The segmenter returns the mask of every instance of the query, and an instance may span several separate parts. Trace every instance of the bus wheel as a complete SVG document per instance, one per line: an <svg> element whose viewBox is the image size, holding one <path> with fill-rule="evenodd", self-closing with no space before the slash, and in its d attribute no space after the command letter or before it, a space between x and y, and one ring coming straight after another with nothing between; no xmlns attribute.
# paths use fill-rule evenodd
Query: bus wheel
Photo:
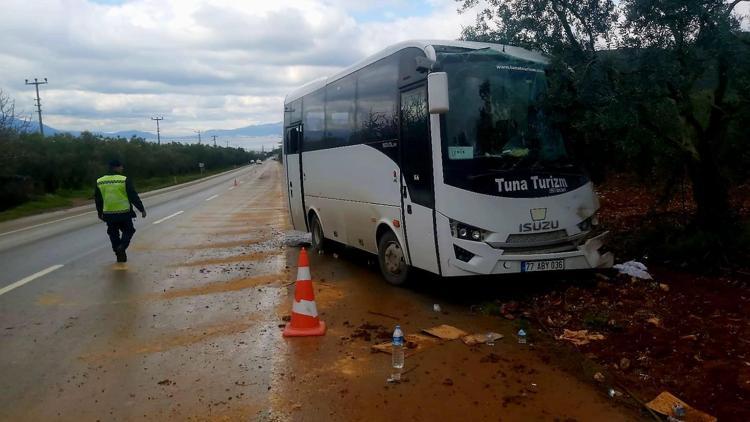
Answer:
<svg viewBox="0 0 750 422"><path fill-rule="evenodd" d="M390 284L397 285L402 285L407 281L409 269L405 261L403 250L394 233L390 231L384 233L379 242L378 253L380 269L384 277Z"/></svg>
<svg viewBox="0 0 750 422"><path fill-rule="evenodd" d="M326 244L326 240L323 233L322 225L317 215L313 214L310 222L311 238L311 251L317 252L323 249Z"/></svg>

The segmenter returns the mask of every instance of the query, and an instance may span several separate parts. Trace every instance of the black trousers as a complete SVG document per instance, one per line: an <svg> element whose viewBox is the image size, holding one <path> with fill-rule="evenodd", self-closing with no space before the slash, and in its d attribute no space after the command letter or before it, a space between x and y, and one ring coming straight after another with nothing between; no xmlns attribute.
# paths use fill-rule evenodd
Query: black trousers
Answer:
<svg viewBox="0 0 750 422"><path fill-rule="evenodd" d="M133 220L129 218L121 221L107 221L107 230L112 246L115 251L119 248L123 250L127 249L136 230L133 225Z"/></svg>

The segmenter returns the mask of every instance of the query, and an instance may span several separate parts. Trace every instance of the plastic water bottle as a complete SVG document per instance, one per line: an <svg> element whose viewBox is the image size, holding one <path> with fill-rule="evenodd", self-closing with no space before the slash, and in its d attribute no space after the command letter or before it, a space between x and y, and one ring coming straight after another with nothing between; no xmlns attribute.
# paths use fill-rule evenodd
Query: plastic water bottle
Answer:
<svg viewBox="0 0 750 422"><path fill-rule="evenodd" d="M400 381L401 375L404 365L405 356L404 345L404 336L399 324L394 329L392 340L392 373L390 381L395 382Z"/></svg>
<svg viewBox="0 0 750 422"><path fill-rule="evenodd" d="M527 344L527 335L526 331L522 328L517 332L518 342L520 344Z"/></svg>

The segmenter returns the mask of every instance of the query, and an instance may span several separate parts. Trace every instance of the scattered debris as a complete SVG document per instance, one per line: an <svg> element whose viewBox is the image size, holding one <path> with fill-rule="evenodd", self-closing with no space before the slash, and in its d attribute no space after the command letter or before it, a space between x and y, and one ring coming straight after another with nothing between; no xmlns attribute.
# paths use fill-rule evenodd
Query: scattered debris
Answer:
<svg viewBox="0 0 750 422"><path fill-rule="evenodd" d="M490 339L495 340L499 340L505 337L501 334L490 332L485 334L484 333L480 334L474 334L463 336L461 339L463 343L469 346L473 346L473 345L486 343Z"/></svg>
<svg viewBox="0 0 750 422"><path fill-rule="evenodd" d="M485 356L480 359L480 363L496 363L502 360L501 356L494 353L489 353L489 354Z"/></svg>
<svg viewBox="0 0 750 422"><path fill-rule="evenodd" d="M572 317L572 315L568 314L564 314L558 318L552 319L552 317L548 315L547 317L547 321L546 321L548 325L557 328L561 328L567 325L570 321Z"/></svg>
<svg viewBox="0 0 750 422"><path fill-rule="evenodd" d="M397 321L401 320L397 317L383 313L374 311L370 311L368 310L367 312L372 315L375 315L388 318Z"/></svg>
<svg viewBox="0 0 750 422"><path fill-rule="evenodd" d="M667 292L669 292L670 289L668 285L663 283L659 283L659 287L662 291Z"/></svg>
<svg viewBox="0 0 750 422"><path fill-rule="evenodd" d="M624 357L620 360L619 367L622 370L627 370L630 366L631 363L629 359Z"/></svg>
<svg viewBox="0 0 750 422"><path fill-rule="evenodd" d="M604 335L597 333L591 333L590 335L588 330L580 330L576 331L565 329L562 335L556 338L559 340L564 340L569 341L574 344L578 346L585 345L592 341L604 340L605 339Z"/></svg>
<svg viewBox="0 0 750 422"><path fill-rule="evenodd" d="M437 303L433 305L433 311L438 313L442 312L441 306Z"/></svg>
<svg viewBox="0 0 750 422"><path fill-rule="evenodd" d="M407 357L420 352L438 343L434 338L419 334L408 334L404 336L406 349L405 354ZM371 349L376 352L381 352L391 354L392 352L392 342L388 341L371 346Z"/></svg>
<svg viewBox="0 0 750 422"><path fill-rule="evenodd" d="M696 334L692 334L688 335L682 336L679 338L682 340L689 340L694 341L698 338Z"/></svg>
<svg viewBox="0 0 750 422"><path fill-rule="evenodd" d="M661 319L657 317L652 317L648 319L645 321L655 326L656 327L661 327Z"/></svg>
<svg viewBox="0 0 750 422"><path fill-rule="evenodd" d="M678 417L675 413L675 407L676 405L678 410L680 407L684 408L685 414L681 419L687 422L716 422L717 418L701 411L693 408L689 405L670 393L665 391L649 402L645 404L648 408L665 416Z"/></svg>
<svg viewBox="0 0 750 422"><path fill-rule="evenodd" d="M618 391L613 388L609 388L608 391L608 395L609 397L615 399L613 398L621 397L622 395L622 393Z"/></svg>
<svg viewBox="0 0 750 422"><path fill-rule="evenodd" d="M158 381L158 385L173 385L174 383L174 382L168 379L166 379L159 382Z"/></svg>
<svg viewBox="0 0 750 422"><path fill-rule="evenodd" d="M444 340L453 340L469 335L464 331L452 326L443 324L443 325L438 326L427 329L423 329L422 331L429 334Z"/></svg>
<svg viewBox="0 0 750 422"><path fill-rule="evenodd" d="M593 377L596 381L600 382L604 382L605 378L605 376L600 372L596 372Z"/></svg>
<svg viewBox="0 0 750 422"><path fill-rule="evenodd" d="M446 378L443 382L442 384L446 386L453 386L454 384L453 380L449 378Z"/></svg>
<svg viewBox="0 0 750 422"><path fill-rule="evenodd" d="M629 261L622 264L618 264L613 266L613 268L617 269L621 274L625 274L639 279L652 280L652 276L647 272L647 267L643 264L639 262L635 261Z"/></svg>

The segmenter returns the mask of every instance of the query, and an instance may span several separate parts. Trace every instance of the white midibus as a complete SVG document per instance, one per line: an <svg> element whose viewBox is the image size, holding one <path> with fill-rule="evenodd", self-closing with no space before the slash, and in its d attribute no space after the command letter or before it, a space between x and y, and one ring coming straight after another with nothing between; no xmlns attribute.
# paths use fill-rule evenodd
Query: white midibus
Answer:
<svg viewBox="0 0 750 422"><path fill-rule="evenodd" d="M561 135L547 122L540 103L546 87L545 71L548 61L543 55L516 47L485 43L446 41L410 41L395 45L330 77L314 81L290 93L285 99L283 153L289 209L294 229L312 232L313 250L330 240L377 254L384 278L395 285L405 282L412 266L446 277L611 267L613 255L600 252L602 235L596 230L598 202L589 178L568 158Z"/></svg>

